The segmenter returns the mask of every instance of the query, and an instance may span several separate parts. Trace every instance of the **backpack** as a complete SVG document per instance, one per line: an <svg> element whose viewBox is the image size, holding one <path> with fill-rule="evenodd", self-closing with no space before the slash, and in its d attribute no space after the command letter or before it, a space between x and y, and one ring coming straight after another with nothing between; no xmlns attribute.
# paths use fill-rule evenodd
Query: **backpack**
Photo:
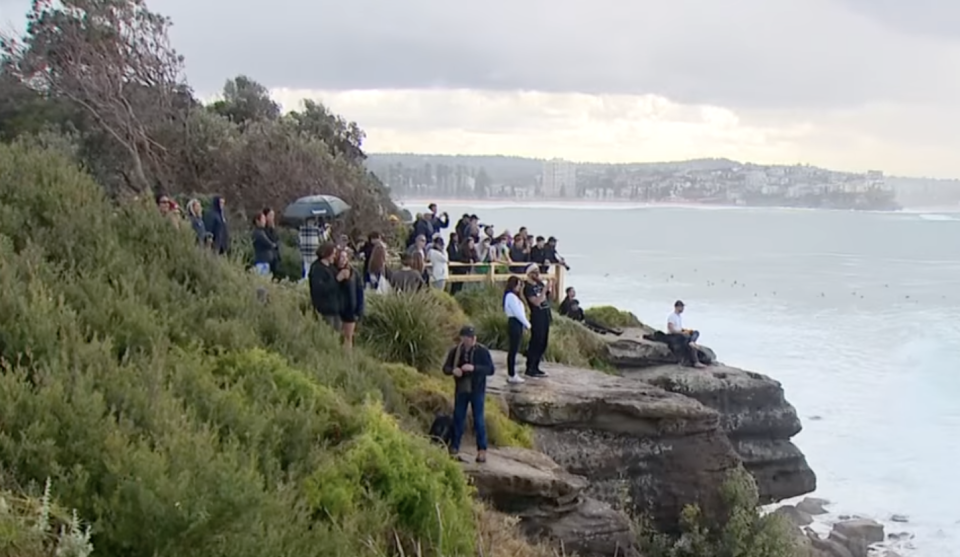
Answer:
<svg viewBox="0 0 960 557"><path fill-rule="evenodd" d="M429 434L432 441L441 445L449 446L452 440L452 428L453 422L452 417L438 412L430 428Z"/></svg>

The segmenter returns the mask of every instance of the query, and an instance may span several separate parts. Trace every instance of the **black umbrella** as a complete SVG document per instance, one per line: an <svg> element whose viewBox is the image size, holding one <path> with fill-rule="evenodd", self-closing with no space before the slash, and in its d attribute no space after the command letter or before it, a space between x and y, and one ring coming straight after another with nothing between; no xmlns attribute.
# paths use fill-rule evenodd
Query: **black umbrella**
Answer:
<svg viewBox="0 0 960 557"><path fill-rule="evenodd" d="M284 220L305 220L311 218L333 218L350 210L350 206L338 197L326 195L313 195L300 198L286 207L283 213Z"/></svg>

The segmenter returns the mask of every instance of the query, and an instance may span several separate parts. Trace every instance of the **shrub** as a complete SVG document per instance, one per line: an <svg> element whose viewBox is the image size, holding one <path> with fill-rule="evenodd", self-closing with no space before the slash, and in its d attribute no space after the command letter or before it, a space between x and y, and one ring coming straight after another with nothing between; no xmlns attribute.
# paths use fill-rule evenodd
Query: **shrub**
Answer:
<svg viewBox="0 0 960 557"><path fill-rule="evenodd" d="M455 298L466 314L472 319L478 319L480 316L490 314L503 314L503 308L502 304L503 296L503 287L494 284L486 283L471 285L466 285L461 291L456 294ZM473 286L473 288L467 288L467 286Z"/></svg>
<svg viewBox="0 0 960 557"><path fill-rule="evenodd" d="M450 296L432 289L415 293L402 293L386 295L371 295L367 297L366 315L358 327L358 336L363 345L383 360L410 365L422 371L436 371L441 368L445 354L456 338L460 329L467 321L466 316L450 302Z"/></svg>
<svg viewBox="0 0 960 557"><path fill-rule="evenodd" d="M648 531L641 534L641 544L651 557L799 557L797 539L793 527L781 516L775 513L763 514L758 505L759 501L756 483L750 474L741 468L731 473L721 489L724 511L719 521L712 523L706 521L696 505L685 508L681 517L682 536L678 539L673 539Z"/></svg>
<svg viewBox="0 0 960 557"><path fill-rule="evenodd" d="M635 328L642 327L643 323L632 312L624 311L612 306L596 306L585 309L585 318L601 325L611 328Z"/></svg>
<svg viewBox="0 0 960 557"><path fill-rule="evenodd" d="M308 500L319 511L319 515L337 523L347 516L358 516L361 509L371 509L371 500L383 502L366 513L368 532L396 532L407 537L399 538L407 549L417 542L427 542L443 555L469 555L474 551L475 532L472 513L472 493L465 482L459 465L427 440L402 434L394 420L384 414L376 404L364 409L365 431L341 447L333 457L308 478L306 488Z"/></svg>
<svg viewBox="0 0 960 557"><path fill-rule="evenodd" d="M373 557L389 548L395 536L408 544L417 538L426 556L468 554L474 540L472 506L467 485L458 467L421 437L402 433L383 410L409 420L408 402L386 367L360 350L344 353L336 335L314 317L302 285L274 284L245 272L234 262L197 248L189 230L175 230L147 200L114 207L100 187L57 153L0 144L0 349L0 460L18 486L52 480L61 502L91 521L96 554L113 555L268 557L278 555ZM423 294L449 333L449 300ZM371 473L350 489L336 480ZM444 539L439 539L434 524L444 523ZM335 520L317 510L335 508Z"/></svg>

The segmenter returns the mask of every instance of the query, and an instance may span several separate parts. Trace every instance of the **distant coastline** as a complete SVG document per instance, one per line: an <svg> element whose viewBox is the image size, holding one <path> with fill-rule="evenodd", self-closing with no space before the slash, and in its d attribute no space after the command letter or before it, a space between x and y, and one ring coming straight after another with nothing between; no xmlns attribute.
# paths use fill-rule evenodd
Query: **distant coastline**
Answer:
<svg viewBox="0 0 960 557"><path fill-rule="evenodd" d="M922 208L880 208L828 207L760 204L754 205L703 202L694 200L652 201L637 201L625 199L593 199L589 198L567 199L562 198L502 197L469 198L471 197L415 196L417 197L394 197L395 202L401 207L414 212L425 210L429 203L464 205L489 206L505 204L524 206L537 206L563 208L590 207L604 207L630 209L661 208L714 209L718 210L733 209L780 209L878 212L891 213L903 212L910 213L923 213L960 212L960 207Z"/></svg>

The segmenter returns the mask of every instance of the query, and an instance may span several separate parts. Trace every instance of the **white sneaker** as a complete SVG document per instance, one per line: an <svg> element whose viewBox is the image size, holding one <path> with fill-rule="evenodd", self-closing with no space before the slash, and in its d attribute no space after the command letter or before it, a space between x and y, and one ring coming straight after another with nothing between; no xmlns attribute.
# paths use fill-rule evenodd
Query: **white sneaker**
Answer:
<svg viewBox="0 0 960 557"><path fill-rule="evenodd" d="M521 376L519 374L517 375L508 377L507 382L513 384L520 384L525 383L525 379Z"/></svg>

